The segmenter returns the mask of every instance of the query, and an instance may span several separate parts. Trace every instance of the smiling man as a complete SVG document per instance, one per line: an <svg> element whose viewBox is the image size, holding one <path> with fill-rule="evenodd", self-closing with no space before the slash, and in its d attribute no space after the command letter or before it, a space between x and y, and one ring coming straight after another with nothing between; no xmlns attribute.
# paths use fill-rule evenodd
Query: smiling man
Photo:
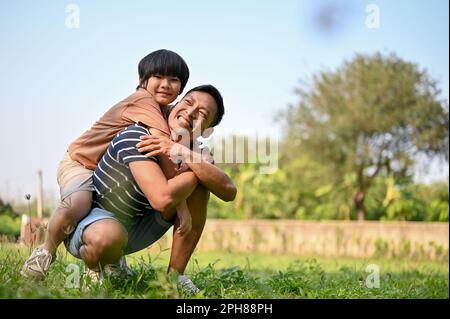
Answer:
<svg viewBox="0 0 450 319"><path fill-rule="evenodd" d="M77 226L76 230L65 242L68 251L74 256L83 260L90 270L90 275L102 279L101 269L106 270L117 268L123 255L130 254L147 247L156 241L173 225L175 231L180 223L174 207L185 199L192 216L192 229L184 234L174 231L172 249L168 270L176 271L179 275L180 284L195 294L198 290L189 278L183 275L188 262L200 238L206 219L209 190L224 200L233 200L236 194L236 189L230 178L221 170L206 160L192 161L193 156L192 143L188 143L191 147L182 146L167 138L162 138L150 135L149 128L140 123L136 123L119 132L113 140L96 168L93 179L95 188L94 201L94 208ZM203 85L190 90L171 112L168 119L169 127L178 142L179 133L187 130L189 136L193 136L193 131L198 129L203 133L209 128L220 123L224 112L223 100L218 90L210 85ZM167 180L158 162L157 156L164 154L169 155L177 148L184 162L173 179ZM142 134L148 138L141 139Z"/></svg>

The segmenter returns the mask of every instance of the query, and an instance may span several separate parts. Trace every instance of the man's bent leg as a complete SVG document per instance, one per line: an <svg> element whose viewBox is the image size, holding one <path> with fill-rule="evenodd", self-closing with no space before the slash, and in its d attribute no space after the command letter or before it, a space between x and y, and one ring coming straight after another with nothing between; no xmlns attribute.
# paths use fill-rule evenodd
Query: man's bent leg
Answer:
<svg viewBox="0 0 450 319"><path fill-rule="evenodd" d="M80 247L80 256L89 268L93 270L99 270L99 268L109 264L117 264L122 256L128 241L128 234L124 227L117 221L113 219L103 219L93 223L86 227L83 233L83 240L84 244Z"/></svg>
<svg viewBox="0 0 450 319"><path fill-rule="evenodd" d="M209 199L209 191L199 184L197 187L187 200L187 204L192 217L192 230L187 234L182 236L175 231L179 225L179 221L177 217L174 226L173 240L171 254L168 271L175 271L180 274L183 274L193 252L201 236L206 221L207 213L207 203Z"/></svg>

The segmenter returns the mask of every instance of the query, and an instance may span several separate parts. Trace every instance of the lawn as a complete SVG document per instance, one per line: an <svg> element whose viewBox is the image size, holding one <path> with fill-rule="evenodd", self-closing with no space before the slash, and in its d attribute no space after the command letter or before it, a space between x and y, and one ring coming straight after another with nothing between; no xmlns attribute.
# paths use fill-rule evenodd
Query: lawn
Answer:
<svg viewBox="0 0 450 319"><path fill-rule="evenodd" d="M198 297L219 298L449 298L449 262L419 261L400 259L313 258L281 255L241 254L224 252L195 253L188 267L187 272L202 292ZM183 298L176 288L176 281L174 277L166 276L165 272L170 251L164 251L158 254L150 254L145 250L126 257L133 273L130 277L113 278L100 287L96 285L85 285L83 280L79 279L83 269L82 263L66 253L64 249L60 249L57 261L53 264L47 278L42 282L35 282L21 278L18 272L23 261L29 253L29 249L8 244L0 244L0 298Z"/></svg>

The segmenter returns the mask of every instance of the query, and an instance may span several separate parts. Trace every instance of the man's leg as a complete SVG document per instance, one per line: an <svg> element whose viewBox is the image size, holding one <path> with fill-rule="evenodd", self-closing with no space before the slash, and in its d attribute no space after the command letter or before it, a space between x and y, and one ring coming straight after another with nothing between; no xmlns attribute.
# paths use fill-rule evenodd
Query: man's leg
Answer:
<svg viewBox="0 0 450 319"><path fill-rule="evenodd" d="M118 221L108 218L110 219L102 219L91 224L84 229L83 234L83 244L80 248L80 255L82 259L90 269L98 271L102 267L109 264L117 264L122 256L128 241L128 235L126 230Z"/></svg>
<svg viewBox="0 0 450 319"><path fill-rule="evenodd" d="M207 213L207 205L209 198L209 191L199 184L197 187L187 200L187 204L192 217L192 230L187 234L182 236L175 231L179 225L179 220L177 216L174 227L172 248L168 271L175 271L180 274L183 274L193 252L201 236L206 221Z"/></svg>

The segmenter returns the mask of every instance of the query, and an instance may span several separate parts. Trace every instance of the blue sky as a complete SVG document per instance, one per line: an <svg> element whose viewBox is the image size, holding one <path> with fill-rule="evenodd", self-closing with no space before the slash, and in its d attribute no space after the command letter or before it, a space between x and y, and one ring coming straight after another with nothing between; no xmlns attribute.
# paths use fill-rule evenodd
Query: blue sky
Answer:
<svg viewBox="0 0 450 319"><path fill-rule="evenodd" d="M50 194L57 194L56 167L68 145L115 103L132 93L137 83L137 63L144 56L155 49L166 48L177 52L185 58L191 70L191 76L187 88L209 82L220 88L225 100L226 114L217 134L225 134L231 130L238 131L253 130L263 134L273 129L277 134L283 129L273 122L274 114L297 101L294 91L300 80L308 79L313 73L323 69L333 69L357 53L394 52L404 59L427 69L432 77L440 81L444 99L448 100L449 70L449 21L447 0L343 1L164 1L17 1L0 3L0 114L1 124L0 145L4 155L0 159L0 197L19 198L25 193L35 194L35 176L38 169L43 169L45 187ZM380 10L380 29L366 28L366 4L377 4ZM80 9L80 29L66 28L66 6L73 3ZM328 30L317 23L320 12L331 13L330 8L336 8L335 15L328 15L334 28ZM440 168L433 174L442 174Z"/></svg>

